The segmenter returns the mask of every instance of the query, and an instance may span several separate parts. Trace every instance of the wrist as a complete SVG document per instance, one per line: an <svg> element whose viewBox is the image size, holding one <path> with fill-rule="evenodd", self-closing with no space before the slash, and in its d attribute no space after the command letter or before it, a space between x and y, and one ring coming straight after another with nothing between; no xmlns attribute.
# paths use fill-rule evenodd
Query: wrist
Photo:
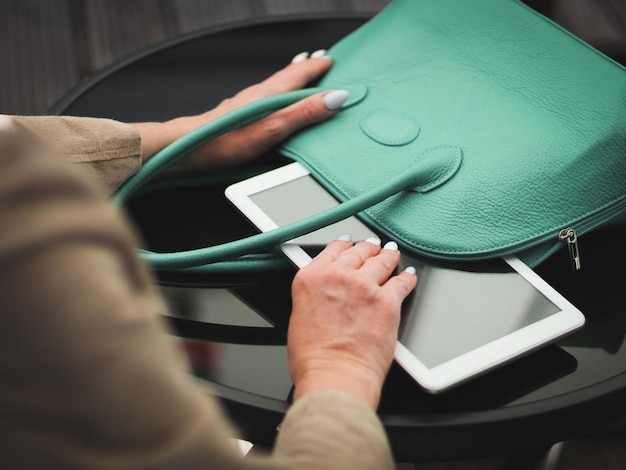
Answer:
<svg viewBox="0 0 626 470"><path fill-rule="evenodd" d="M131 126L134 127L140 136L141 142L141 157L143 163L174 140L168 135L166 123L156 122L143 122L141 123L132 123Z"/></svg>
<svg viewBox="0 0 626 470"><path fill-rule="evenodd" d="M192 130L199 126L191 117L182 117L163 122L152 122L132 123L131 125L139 133L141 140L141 157L144 162L150 158L155 154Z"/></svg>
<svg viewBox="0 0 626 470"><path fill-rule="evenodd" d="M307 393L316 390L329 389L343 391L364 402L375 411L380 400L381 390L384 377L380 378L370 372L357 369L346 370L335 366L330 370L311 371L306 373L294 380L295 389L294 394L294 401L296 401Z"/></svg>

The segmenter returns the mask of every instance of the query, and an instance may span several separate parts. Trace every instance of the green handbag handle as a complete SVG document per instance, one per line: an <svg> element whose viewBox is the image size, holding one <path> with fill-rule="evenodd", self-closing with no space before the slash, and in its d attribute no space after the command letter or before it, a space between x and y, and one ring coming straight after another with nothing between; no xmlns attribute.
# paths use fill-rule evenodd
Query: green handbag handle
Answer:
<svg viewBox="0 0 626 470"><path fill-rule="evenodd" d="M432 187L442 184L455 174L460 164L459 154L448 152L430 152L428 157L421 158L399 175L380 186L318 214L268 232L210 247L170 253L158 253L145 250L139 250L139 256L156 270L205 270L213 273L221 271L230 272L243 269L253 270L279 268L281 264L275 260L250 255L270 248L354 215L404 190L425 185ZM212 140L228 132L260 119L276 111L321 91L315 87L273 96L246 105L202 126L179 139L157 153L145 163L138 173L126 181L113 196L114 205L120 206L134 193L160 172L191 152Z"/></svg>

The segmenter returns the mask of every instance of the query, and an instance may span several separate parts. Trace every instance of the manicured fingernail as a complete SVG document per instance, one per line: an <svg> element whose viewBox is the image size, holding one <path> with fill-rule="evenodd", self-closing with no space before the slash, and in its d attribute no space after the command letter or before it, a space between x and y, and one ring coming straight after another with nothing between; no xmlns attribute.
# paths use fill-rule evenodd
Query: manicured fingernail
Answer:
<svg viewBox="0 0 626 470"><path fill-rule="evenodd" d="M309 53L307 52L302 52L293 57L291 63L298 63L303 61L309 58Z"/></svg>
<svg viewBox="0 0 626 470"><path fill-rule="evenodd" d="M346 233L341 235L335 240L342 241L352 241L352 236L350 233Z"/></svg>
<svg viewBox="0 0 626 470"><path fill-rule="evenodd" d="M411 266L409 266L403 271L405 272L412 275L416 275L416 271L415 267Z"/></svg>
<svg viewBox="0 0 626 470"><path fill-rule="evenodd" d="M394 251L398 250L398 246L396 242L392 241L388 241L383 247L383 249L390 250L394 250Z"/></svg>
<svg viewBox="0 0 626 470"><path fill-rule="evenodd" d="M319 49L311 54L310 58L324 58L329 57L327 54L327 50L325 49Z"/></svg>
<svg viewBox="0 0 626 470"><path fill-rule="evenodd" d="M346 90L337 90L329 92L325 95L323 99L327 109L330 111L334 111L342 107L347 100L349 95Z"/></svg>
<svg viewBox="0 0 626 470"><path fill-rule="evenodd" d="M381 245L381 241L380 238L376 237L370 237L365 240L366 242L379 246Z"/></svg>

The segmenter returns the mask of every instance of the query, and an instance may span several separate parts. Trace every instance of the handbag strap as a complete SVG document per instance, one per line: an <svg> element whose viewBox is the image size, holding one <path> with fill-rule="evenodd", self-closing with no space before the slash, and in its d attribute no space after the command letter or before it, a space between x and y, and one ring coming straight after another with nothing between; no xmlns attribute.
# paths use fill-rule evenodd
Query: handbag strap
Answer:
<svg viewBox="0 0 626 470"><path fill-rule="evenodd" d="M455 174L460 164L460 152L439 151L426 153L403 172L382 185L320 213L271 231L214 246L178 252L162 253L140 250L138 254L156 270L200 269L205 266L213 273L221 269L232 272L234 265L239 269L259 269L264 264L253 256L243 256L262 251L352 216L406 189L423 186L433 187L441 185ZM311 88L265 98L235 110L189 133L163 149L146 162L139 172L124 183L114 195L114 204L120 206L134 193L160 172L173 164L185 155L214 139L228 132L260 119L276 111L322 90Z"/></svg>
<svg viewBox="0 0 626 470"><path fill-rule="evenodd" d="M135 175L124 182L117 190L113 196L113 201L118 207L139 189L161 172L175 163L183 157L211 141L231 131L261 119L280 109L288 106L323 90L314 87L282 94L259 100L232 111L190 132L172 143L154 155L144 163L139 171Z"/></svg>

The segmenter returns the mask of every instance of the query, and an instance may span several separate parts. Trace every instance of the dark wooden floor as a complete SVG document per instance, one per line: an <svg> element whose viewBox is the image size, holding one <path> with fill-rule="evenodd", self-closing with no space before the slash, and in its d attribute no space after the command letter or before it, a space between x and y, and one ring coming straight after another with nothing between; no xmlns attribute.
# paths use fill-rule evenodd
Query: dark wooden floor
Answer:
<svg viewBox="0 0 626 470"><path fill-rule="evenodd" d="M82 79L99 69L126 55L163 40L211 26L261 17L320 12L352 11L374 13L382 8L390 0L0 0L0 112L8 114L35 114L45 112L52 103ZM622 55L626 41L626 0L525 0L531 5L548 14L565 27L602 50Z"/></svg>
<svg viewBox="0 0 626 470"><path fill-rule="evenodd" d="M0 75L0 112L7 114L31 114L42 113L57 99L80 80L125 55L167 39L203 28L267 16L273 17L311 12L364 12L373 14L382 8L389 0L72 0L0 0Z"/></svg>
<svg viewBox="0 0 626 470"><path fill-rule="evenodd" d="M374 14L386 4L389 0L0 0L0 114L42 114L66 92L94 72L126 55L164 40L204 28L254 18L316 12L362 12ZM620 61L626 59L626 0L526 0L529 4L549 15L564 27ZM626 433L622 426L611 430L566 444L562 469L595 469L614 470L626 468ZM466 462L428 467L446 469L498 468L491 463Z"/></svg>

